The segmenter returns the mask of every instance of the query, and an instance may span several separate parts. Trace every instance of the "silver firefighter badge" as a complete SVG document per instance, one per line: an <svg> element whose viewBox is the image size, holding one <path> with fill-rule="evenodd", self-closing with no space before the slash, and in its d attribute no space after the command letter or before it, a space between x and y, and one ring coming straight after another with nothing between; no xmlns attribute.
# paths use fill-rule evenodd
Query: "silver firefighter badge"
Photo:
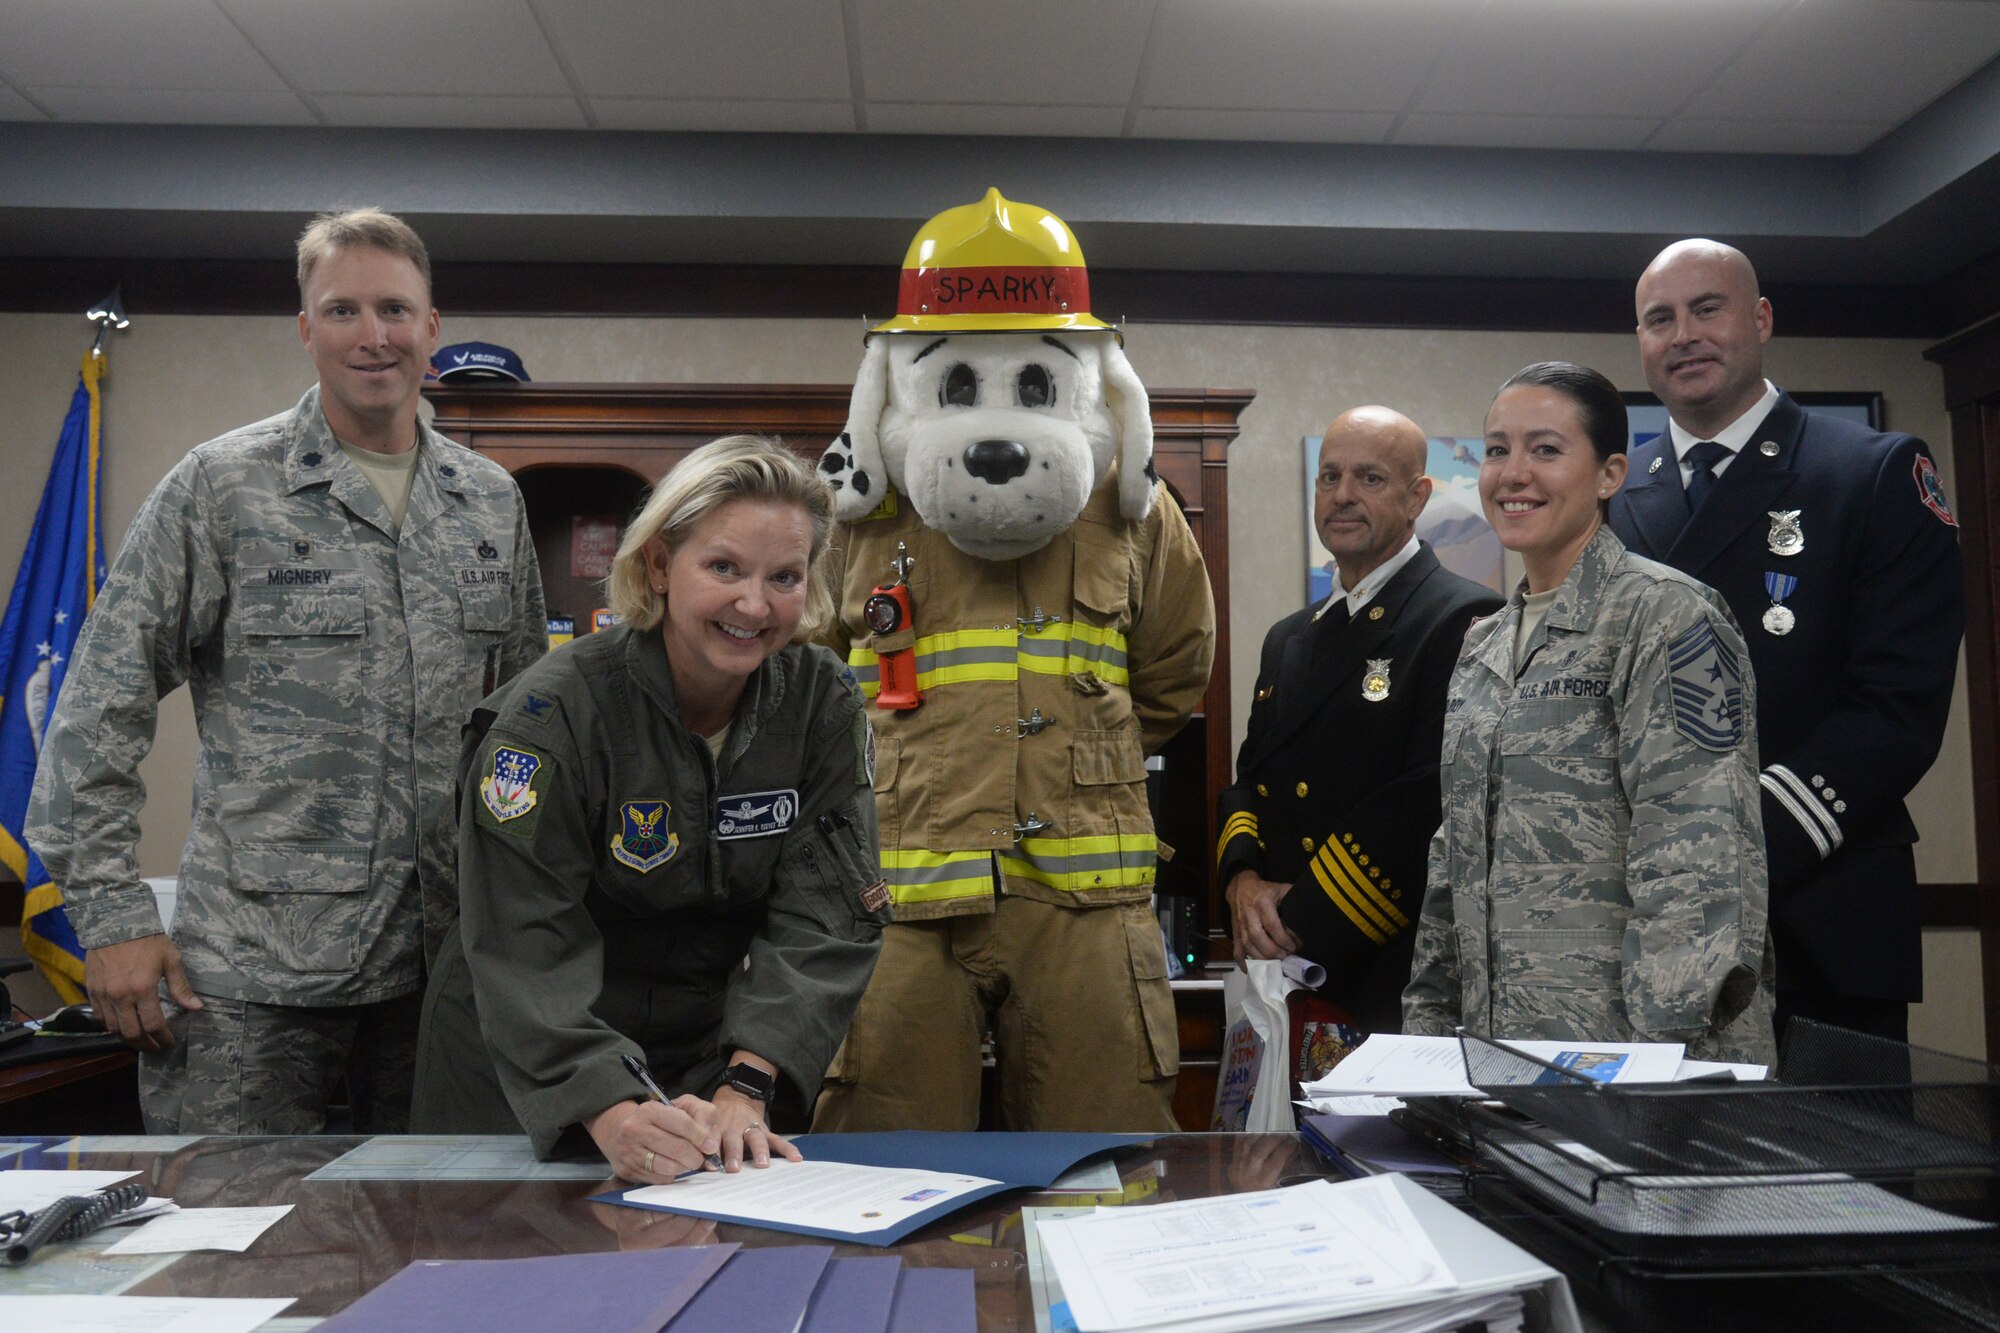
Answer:
<svg viewBox="0 0 2000 1333"><path fill-rule="evenodd" d="M1368 659L1362 686L1362 697L1369 702L1381 702L1389 697L1391 659Z"/></svg>
<svg viewBox="0 0 2000 1333"><path fill-rule="evenodd" d="M1769 550L1774 554L1782 556L1792 556L1800 554L1806 547L1801 524L1801 510L1788 511L1767 511L1771 524L1768 540Z"/></svg>

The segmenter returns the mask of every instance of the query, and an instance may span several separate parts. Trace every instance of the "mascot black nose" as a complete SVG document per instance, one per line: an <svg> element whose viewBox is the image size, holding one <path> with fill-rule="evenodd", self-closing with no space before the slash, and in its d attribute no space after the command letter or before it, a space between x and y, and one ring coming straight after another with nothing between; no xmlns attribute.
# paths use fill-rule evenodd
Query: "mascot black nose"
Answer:
<svg viewBox="0 0 2000 1333"><path fill-rule="evenodd" d="M964 458L967 473L993 484L1003 484L1025 473L1029 465L1029 455L1025 446L1017 441L988 439L975 442L965 449Z"/></svg>

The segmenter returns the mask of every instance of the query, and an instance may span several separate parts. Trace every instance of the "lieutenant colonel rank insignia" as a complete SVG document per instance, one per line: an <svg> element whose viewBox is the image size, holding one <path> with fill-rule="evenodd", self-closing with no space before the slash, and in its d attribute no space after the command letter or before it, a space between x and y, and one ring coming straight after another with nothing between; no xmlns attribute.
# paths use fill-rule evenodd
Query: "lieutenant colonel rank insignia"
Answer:
<svg viewBox="0 0 2000 1333"><path fill-rule="evenodd" d="M1391 659L1368 659L1362 687L1362 696L1366 701L1377 702L1387 699L1389 695Z"/></svg>
<svg viewBox="0 0 2000 1333"><path fill-rule="evenodd" d="M481 781L479 791L484 808L499 824L514 821L530 813L537 805L539 797L533 786L537 774L543 767L543 759L530 751L499 745L493 750L488 773Z"/></svg>
<svg viewBox="0 0 2000 1333"><path fill-rule="evenodd" d="M1705 617L1676 638L1669 646L1670 683L1676 729L1687 739L1708 750L1725 751L1737 748L1744 736L1742 670L1738 657L1721 641Z"/></svg>
<svg viewBox="0 0 2000 1333"><path fill-rule="evenodd" d="M672 806L663 801L640 801L621 804L622 830L611 839L610 847L615 860L641 873L647 873L671 859L678 850L678 834L660 831Z"/></svg>

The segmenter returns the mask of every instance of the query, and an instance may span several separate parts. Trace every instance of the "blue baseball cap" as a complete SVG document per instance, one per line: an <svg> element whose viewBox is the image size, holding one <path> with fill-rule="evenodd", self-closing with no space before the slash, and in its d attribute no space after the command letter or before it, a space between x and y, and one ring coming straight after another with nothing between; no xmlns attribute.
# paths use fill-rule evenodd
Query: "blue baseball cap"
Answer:
<svg viewBox="0 0 2000 1333"><path fill-rule="evenodd" d="M519 356L510 349L482 342L464 342L441 348L434 352L426 378L441 381L464 380L509 380L517 382L530 382L530 378Z"/></svg>

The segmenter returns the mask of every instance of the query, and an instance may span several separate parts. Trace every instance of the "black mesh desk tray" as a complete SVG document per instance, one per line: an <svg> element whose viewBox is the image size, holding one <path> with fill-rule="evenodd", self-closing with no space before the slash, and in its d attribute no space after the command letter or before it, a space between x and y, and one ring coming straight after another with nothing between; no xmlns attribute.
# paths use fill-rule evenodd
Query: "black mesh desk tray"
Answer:
<svg viewBox="0 0 2000 1333"><path fill-rule="evenodd" d="M1774 1082L1609 1085L1470 1035L1462 1038L1469 1080L1498 1103L1464 1105L1461 1119L1484 1164L1513 1187L1505 1191L1523 1205L1583 1226L1614 1252L1691 1269L1836 1267L1847 1264L2000 1267L2000 1085L1994 1067L1821 1025L1799 1023Z"/></svg>

